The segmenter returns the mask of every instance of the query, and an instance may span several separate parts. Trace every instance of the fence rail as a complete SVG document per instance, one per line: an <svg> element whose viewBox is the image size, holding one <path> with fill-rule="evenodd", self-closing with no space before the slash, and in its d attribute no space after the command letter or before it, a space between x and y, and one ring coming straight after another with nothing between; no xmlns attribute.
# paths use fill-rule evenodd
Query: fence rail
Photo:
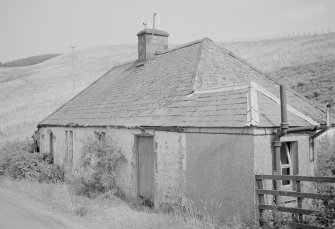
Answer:
<svg viewBox="0 0 335 229"><path fill-rule="evenodd" d="M312 182L331 183L335 183L335 177L320 177L302 176L280 175L255 175L256 185L256 191L258 203L259 217L261 220L262 212L265 210L279 211L283 212L292 213L296 215L299 222L293 222L289 224L295 228L321 228L326 229L323 227L319 227L308 225L303 223L303 215L312 215L319 212L318 211L307 209L302 209L302 203L303 199L309 199L330 200L334 198L334 196L322 194L311 193L301 192L301 182ZM263 180L270 180L274 181L281 180L290 180L295 181L296 187L296 191L269 190L263 188ZM282 196L297 197L297 207L289 207L273 205L269 205L265 204L265 195L271 195L275 197ZM335 213L328 213L333 214L335 218Z"/></svg>

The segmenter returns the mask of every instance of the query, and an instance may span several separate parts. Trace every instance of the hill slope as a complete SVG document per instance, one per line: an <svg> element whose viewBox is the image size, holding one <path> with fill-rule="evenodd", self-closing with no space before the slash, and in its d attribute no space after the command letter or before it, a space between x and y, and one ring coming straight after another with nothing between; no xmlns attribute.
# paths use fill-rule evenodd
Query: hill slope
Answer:
<svg viewBox="0 0 335 229"><path fill-rule="evenodd" d="M284 67L287 67L300 65L317 62L321 62L335 60L335 33L326 33L328 34L323 34L290 38L268 40L264 40L249 42L227 43L222 43L222 45L236 54L242 57L255 66L266 72L276 71Z"/></svg>
<svg viewBox="0 0 335 229"><path fill-rule="evenodd" d="M20 138L30 137L39 122L56 109L77 94L95 80L114 66L137 58L137 45L120 45L118 46L110 46L98 47L75 51L73 61L71 54L65 54L33 66L9 68L0 68L0 142ZM222 45L248 61L260 69L270 74L279 81L288 83L292 88L316 101L326 102L329 97L334 97L335 84L333 76L335 72L335 33L321 35L266 41L231 43L226 43Z"/></svg>
<svg viewBox="0 0 335 229"><path fill-rule="evenodd" d="M17 67L28 66L38 64L55 57L61 55L59 54L46 54L44 55L32 56L30 57L14 60L2 63L0 61L0 67Z"/></svg>
<svg viewBox="0 0 335 229"><path fill-rule="evenodd" d="M270 72L271 76L284 84L288 85L296 91L301 94L313 101L318 102L325 105L327 103L335 103L335 60L330 61L317 62L306 64L281 68L281 69L276 71Z"/></svg>
<svg viewBox="0 0 335 229"><path fill-rule="evenodd" d="M32 136L34 130L39 122L56 109L114 66L131 59L135 59L137 55L137 45L122 45L118 46L112 46L91 48L74 52L73 65L72 64L72 54L61 55L37 65L22 67L0 68L0 141L10 140Z"/></svg>

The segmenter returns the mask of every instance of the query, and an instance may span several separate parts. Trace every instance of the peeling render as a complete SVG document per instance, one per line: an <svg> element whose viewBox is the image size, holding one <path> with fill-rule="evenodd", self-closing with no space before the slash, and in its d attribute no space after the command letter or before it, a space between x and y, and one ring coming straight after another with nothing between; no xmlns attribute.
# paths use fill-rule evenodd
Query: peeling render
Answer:
<svg viewBox="0 0 335 229"><path fill-rule="evenodd" d="M155 206L159 207L160 203L173 203L176 196L182 194L184 189L186 154L186 141L185 134L176 132L169 132L149 130L110 128L83 128L47 127L40 128L41 138L41 143L40 148L41 152L49 152L48 132L52 131L54 137L53 141L54 149L54 159L56 164L63 164L66 150L65 139L65 131L73 131L73 168L79 167L81 151L85 141L89 137L95 137L95 132L105 132L107 137L112 138L116 148L121 150L128 162L118 171L119 175L116 180L117 185L131 198L137 198L137 177L136 136L141 134L152 135L154 139L155 171Z"/></svg>

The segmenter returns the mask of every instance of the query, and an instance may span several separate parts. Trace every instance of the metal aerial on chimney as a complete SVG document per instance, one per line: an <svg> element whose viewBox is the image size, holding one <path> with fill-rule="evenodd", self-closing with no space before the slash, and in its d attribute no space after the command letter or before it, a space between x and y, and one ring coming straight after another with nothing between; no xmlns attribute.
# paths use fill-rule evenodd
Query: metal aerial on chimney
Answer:
<svg viewBox="0 0 335 229"><path fill-rule="evenodd" d="M160 29L160 14L158 13L154 13L153 16L153 21L152 36L152 40L154 44L154 39L155 29Z"/></svg>

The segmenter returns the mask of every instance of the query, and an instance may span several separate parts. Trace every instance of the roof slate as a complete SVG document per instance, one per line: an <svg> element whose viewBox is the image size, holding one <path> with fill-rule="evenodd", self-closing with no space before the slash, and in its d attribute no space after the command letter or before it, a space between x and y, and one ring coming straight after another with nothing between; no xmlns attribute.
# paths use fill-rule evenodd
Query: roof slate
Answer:
<svg viewBox="0 0 335 229"><path fill-rule="evenodd" d="M40 123L40 126L56 125L105 126L123 126L127 127L142 126L171 126L194 127L245 127L247 120L247 100L248 88L202 93L193 93L209 89L234 85L249 84L252 80L275 95L279 97L279 87L276 82L227 50L219 46L209 39L205 38L156 55L139 67L136 61L115 67ZM260 126L280 126L280 117L279 106L263 94L259 93ZM304 114L316 120L324 116L324 112L290 90L287 95L289 104ZM301 126L310 124L293 113L289 113L290 126Z"/></svg>

